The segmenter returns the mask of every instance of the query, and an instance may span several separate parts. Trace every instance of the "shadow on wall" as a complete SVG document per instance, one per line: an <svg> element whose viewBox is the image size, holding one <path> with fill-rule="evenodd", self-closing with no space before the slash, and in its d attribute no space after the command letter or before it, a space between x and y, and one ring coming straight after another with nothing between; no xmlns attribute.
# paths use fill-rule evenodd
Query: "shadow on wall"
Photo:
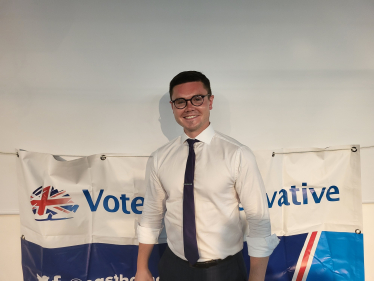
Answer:
<svg viewBox="0 0 374 281"><path fill-rule="evenodd" d="M170 98L169 93L165 93L162 97L159 102L159 113L160 115L159 120L163 134L167 137L169 141L179 136L182 132L182 127L178 124L176 122L174 118L174 117L170 103L169 104Z"/></svg>
<svg viewBox="0 0 374 281"><path fill-rule="evenodd" d="M210 120L215 130L223 133L229 135L231 131L230 114L229 100L223 95L219 94L219 95L215 97L213 104L213 109L211 112L211 116ZM162 97L159 102L159 113L160 115L159 120L163 134L167 137L169 141L179 136L182 132L182 127L176 123L171 107L170 102L169 104L170 98L169 93L165 93Z"/></svg>
<svg viewBox="0 0 374 281"><path fill-rule="evenodd" d="M213 91L214 99L213 104L213 108L210 115L210 120L215 130L222 133L227 135L230 136L231 130L231 116L230 103L229 99L223 94L221 93L215 94Z"/></svg>

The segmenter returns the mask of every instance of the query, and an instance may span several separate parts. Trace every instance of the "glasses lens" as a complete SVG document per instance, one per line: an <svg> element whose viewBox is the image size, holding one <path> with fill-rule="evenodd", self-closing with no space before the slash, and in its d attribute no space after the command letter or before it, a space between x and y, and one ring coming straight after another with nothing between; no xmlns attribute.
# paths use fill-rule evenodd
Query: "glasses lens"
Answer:
<svg viewBox="0 0 374 281"><path fill-rule="evenodd" d="M186 100L182 98L178 98L180 99L176 99L174 102L175 107L179 109L181 109L185 107L186 105Z"/></svg>
<svg viewBox="0 0 374 281"><path fill-rule="evenodd" d="M192 99L192 101L193 105L197 106L202 105L203 101L203 99L204 97L200 95L196 95L198 96L194 96Z"/></svg>

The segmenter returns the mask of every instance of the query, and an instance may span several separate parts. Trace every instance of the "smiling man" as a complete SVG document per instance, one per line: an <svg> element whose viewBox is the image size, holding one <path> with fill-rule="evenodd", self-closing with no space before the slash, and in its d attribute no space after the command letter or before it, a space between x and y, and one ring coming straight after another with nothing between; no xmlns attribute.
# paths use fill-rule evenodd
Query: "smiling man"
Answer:
<svg viewBox="0 0 374 281"><path fill-rule="evenodd" d="M209 120L210 112L212 108L214 96L207 90L201 81L194 81L192 82L188 82L174 86L172 90L171 100L171 104L174 115L177 122L180 125L184 128L184 133L191 138L194 138L207 128L210 124Z"/></svg>
<svg viewBox="0 0 374 281"><path fill-rule="evenodd" d="M214 130L209 120L214 98L212 94L209 79L198 71L186 71L180 73L171 80L169 89L172 109L176 122L183 127L183 134L155 151L147 169L147 186L143 211L138 227L139 246L136 281L153 281L152 276L148 268L149 257L163 227L162 223L164 218L168 245L159 263L160 281L189 281L193 280L210 281L246 281L247 275L242 253L243 235L239 212L239 202L242 204L250 230L246 238L250 260L250 281L264 281L268 258L278 243L277 235L271 235L270 222L264 186L253 154L250 149L237 141Z"/></svg>

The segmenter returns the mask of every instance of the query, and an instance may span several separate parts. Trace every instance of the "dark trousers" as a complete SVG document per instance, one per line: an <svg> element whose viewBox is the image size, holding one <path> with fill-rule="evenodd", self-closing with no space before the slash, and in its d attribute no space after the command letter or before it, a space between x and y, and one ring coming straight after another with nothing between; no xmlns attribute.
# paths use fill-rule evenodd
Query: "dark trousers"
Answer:
<svg viewBox="0 0 374 281"><path fill-rule="evenodd" d="M158 265L160 278L160 281L232 281L247 281L247 272L241 250L231 258L223 261L214 266L207 268L200 268L190 267L188 263L178 257L167 247Z"/></svg>

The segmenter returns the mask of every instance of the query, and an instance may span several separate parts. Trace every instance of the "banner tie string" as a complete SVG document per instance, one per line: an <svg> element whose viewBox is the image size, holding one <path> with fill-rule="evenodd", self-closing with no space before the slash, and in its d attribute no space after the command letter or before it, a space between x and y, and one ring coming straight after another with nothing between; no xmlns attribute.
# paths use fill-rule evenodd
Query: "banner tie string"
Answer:
<svg viewBox="0 0 374 281"><path fill-rule="evenodd" d="M336 149L326 150L328 146L325 150L321 150L301 151L281 152L272 152L272 157L273 157L277 154L288 154L299 153L318 152L333 151L348 150L349 148ZM149 157L151 156L127 155L106 155L104 154L100 156L100 160L104 160L108 157ZM19 158L18 152L14 153L15 152L1 152L0 150L0 154L5 155L15 155ZM57 155L55 156L70 157L85 157L87 156L77 155ZM352 152L356 152L358 148L354 146L350 148ZM360 148L362 149L373 148L374 146L374 145L370 146L364 146Z"/></svg>

